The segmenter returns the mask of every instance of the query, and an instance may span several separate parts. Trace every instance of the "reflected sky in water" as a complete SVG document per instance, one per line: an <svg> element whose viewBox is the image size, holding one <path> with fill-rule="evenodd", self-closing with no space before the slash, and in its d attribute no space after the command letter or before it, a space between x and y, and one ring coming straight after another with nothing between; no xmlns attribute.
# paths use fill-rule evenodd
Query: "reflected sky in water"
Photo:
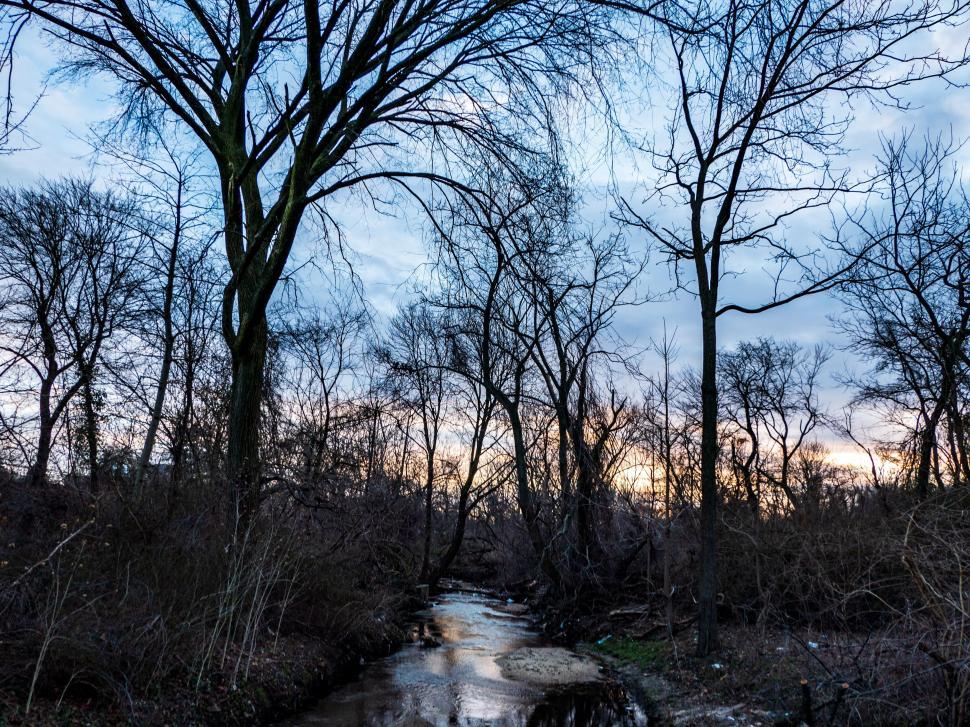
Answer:
<svg viewBox="0 0 970 727"><path fill-rule="evenodd" d="M499 602L478 594L453 593L442 596L433 608L419 614L411 635L415 642L407 644L400 651L367 667L358 679L337 690L290 724L327 726L440 726L451 725L504 727L570 725L581 727L648 724L645 715L630 703L620 689L606 684L554 690L504 678L495 659L518 648L548 645L522 617L506 614L494 608ZM442 642L439 648L420 648L420 639L427 634Z"/></svg>

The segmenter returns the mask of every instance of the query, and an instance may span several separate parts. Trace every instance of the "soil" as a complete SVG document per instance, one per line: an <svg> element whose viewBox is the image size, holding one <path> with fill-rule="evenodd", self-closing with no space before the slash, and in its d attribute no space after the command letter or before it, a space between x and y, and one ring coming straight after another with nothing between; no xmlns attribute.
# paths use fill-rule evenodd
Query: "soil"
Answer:
<svg viewBox="0 0 970 727"><path fill-rule="evenodd" d="M715 657L697 658L695 630L688 614L675 621L675 635L670 639L661 613L646 606L603 609L572 618L557 609L544 607L538 598L532 607L540 623L555 640L601 662L609 677L615 677L651 717L651 724L690 725L801 725L809 713L818 724L911 724L915 716L904 705L871 696L871 687L892 658L905 659L908 652L901 649L898 657L886 649L875 651L868 634L831 633L805 628L798 631L725 622L720 627L721 646Z"/></svg>
<svg viewBox="0 0 970 727"><path fill-rule="evenodd" d="M725 623L720 626L721 647L715 657L697 658L694 629L686 627L669 640L662 631L647 639L621 636L623 628L616 628L609 639L593 638L577 647L598 659L652 715L652 724L689 725L800 725L810 723L836 725L903 725L928 723L924 705L891 684L912 669L912 650L902 642L892 642L857 633L839 633L805 629L799 631Z"/></svg>

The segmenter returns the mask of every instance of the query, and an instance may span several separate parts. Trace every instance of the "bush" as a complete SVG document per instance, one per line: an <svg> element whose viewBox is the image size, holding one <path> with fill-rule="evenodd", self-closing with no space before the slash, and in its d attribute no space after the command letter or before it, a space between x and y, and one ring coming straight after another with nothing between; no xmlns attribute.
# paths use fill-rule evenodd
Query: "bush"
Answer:
<svg viewBox="0 0 970 727"><path fill-rule="evenodd" d="M287 505L266 503L262 515L242 532L226 528L215 492L204 509L194 502L168 514L149 497L139 503L108 495L96 500L59 485L31 492L17 479L7 479L0 492L0 630L5 657L0 667L0 688L29 711L37 701L91 701L132 714L137 701L165 698L180 692L232 688L248 680L255 657L276 647L280 634L300 635L355 650L373 650L386 638L400 601L398 584L380 575L386 553L366 554L352 544L334 560L305 512L280 512Z"/></svg>

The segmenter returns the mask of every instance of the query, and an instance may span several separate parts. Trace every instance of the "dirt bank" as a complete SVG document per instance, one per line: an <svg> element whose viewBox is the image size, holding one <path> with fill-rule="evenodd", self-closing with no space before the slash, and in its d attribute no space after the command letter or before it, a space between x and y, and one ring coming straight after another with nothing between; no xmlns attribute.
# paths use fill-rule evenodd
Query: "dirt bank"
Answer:
<svg viewBox="0 0 970 727"><path fill-rule="evenodd" d="M152 727L170 725L230 727L259 724L270 724L306 709L331 690L355 676L368 660L385 656L397 648L404 640L405 632L399 623L388 623L381 638L365 650L345 648L325 643L308 636L281 637L270 647L262 649L254 657L247 677L233 688L222 675L217 674L207 683L194 688L180 680L159 684L157 699L131 700L128 711L121 711L117 707L92 701L37 701L28 715L12 697L5 699L0 693L0 725L89 725L108 726L137 724Z"/></svg>

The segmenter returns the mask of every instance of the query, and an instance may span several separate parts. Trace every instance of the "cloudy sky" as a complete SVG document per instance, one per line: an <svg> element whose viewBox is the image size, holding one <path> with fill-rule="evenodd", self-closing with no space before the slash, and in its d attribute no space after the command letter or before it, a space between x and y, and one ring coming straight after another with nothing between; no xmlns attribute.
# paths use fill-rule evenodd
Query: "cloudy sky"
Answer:
<svg viewBox="0 0 970 727"><path fill-rule="evenodd" d="M36 35L24 37L14 74L18 102L25 107L36 95L44 94L24 127L29 137L22 149L0 157L0 182L15 185L64 174L104 176L106 172L94 165L86 139L92 126L113 117L115 110L109 81L95 78L84 85L70 85L47 78L57 56ZM364 283L368 297L378 312L389 313L407 294L409 283L426 256L422 241L422 221L417 214L392 217L361 207L344 217L346 237L354 257L356 271ZM881 137L896 137L908 128L920 134L951 133L959 140L970 134L970 91L956 90L931 80L905 90L911 108L906 111L858 107L840 164L856 172L872 167ZM755 317L732 314L721 319L720 342L727 348L746 338L769 335L809 344L826 343L836 350L826 377L826 399L836 411L849 396L834 382L833 375L862 365L843 353L829 319L839 311L838 302L828 295L819 295ZM643 174L633 153L609 154L604 133L593 124L574 130L583 143L574 145L574 162L583 187L585 216L591 228L608 230L615 202L609 190L617 188L637 202L633 182ZM630 343L645 346L664 329L676 329L682 365L699 361L699 314L696 300L683 293L622 312L619 333ZM724 297L751 302L770 298L770 279L761 273L758 259L734 259L734 271L744 274L724 282ZM668 111L661 100L630 109L629 120L644 136L662 127ZM802 219L788 234L813 238L828 229L828 218L824 214ZM657 293L670 287L667 268L659 259L651 261L644 284ZM954 48L966 42L966 29L940 32L933 40L936 46ZM633 251L646 252L645 240L629 232L629 243ZM970 152L964 147L959 156L970 165ZM661 209L656 214L675 214Z"/></svg>

